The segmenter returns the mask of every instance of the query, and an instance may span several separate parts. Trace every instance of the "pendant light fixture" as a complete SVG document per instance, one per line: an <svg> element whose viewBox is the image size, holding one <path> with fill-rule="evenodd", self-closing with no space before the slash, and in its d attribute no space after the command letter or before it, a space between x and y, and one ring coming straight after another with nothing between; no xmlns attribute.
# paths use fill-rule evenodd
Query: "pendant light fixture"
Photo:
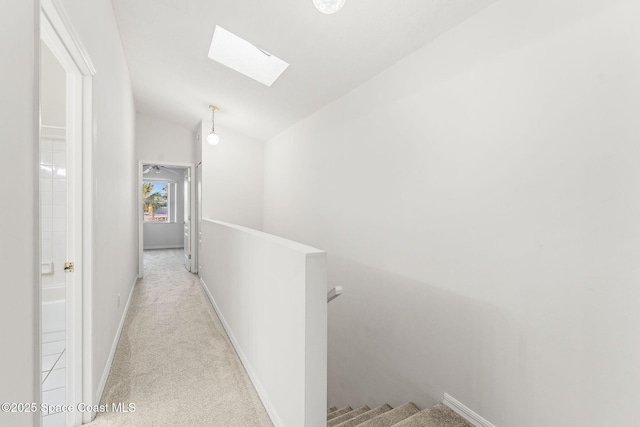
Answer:
<svg viewBox="0 0 640 427"><path fill-rule="evenodd" d="M211 105L209 107L212 112L212 126L211 131L207 137L207 143L214 146L214 145L218 144L219 140L219 136L215 132L214 117L215 111L216 111L220 110L215 106Z"/></svg>
<svg viewBox="0 0 640 427"><path fill-rule="evenodd" d="M325 14L333 14L339 11L345 4L345 0L313 0L313 3L317 9L321 12Z"/></svg>

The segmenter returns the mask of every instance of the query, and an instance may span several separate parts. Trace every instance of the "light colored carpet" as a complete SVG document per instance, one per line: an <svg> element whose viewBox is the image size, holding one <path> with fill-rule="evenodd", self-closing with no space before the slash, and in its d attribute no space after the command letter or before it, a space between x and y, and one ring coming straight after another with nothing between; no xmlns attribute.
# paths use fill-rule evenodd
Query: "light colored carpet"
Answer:
<svg viewBox="0 0 640 427"><path fill-rule="evenodd" d="M335 407L328 409L328 417L327 427L473 427L473 425L445 405L441 403L421 411L411 402L393 409L386 404L379 407L362 413L354 417L349 418L347 414L332 418L329 417L337 411ZM344 421L340 420L344 416Z"/></svg>
<svg viewBox="0 0 640 427"><path fill-rule="evenodd" d="M338 424L338 427L353 427L363 423L380 415L392 409L391 405L385 404L364 413L350 420Z"/></svg>
<svg viewBox="0 0 640 427"><path fill-rule="evenodd" d="M388 427L393 425L404 419L409 417L420 411L418 407L413 402L409 402L405 404L397 407L359 425L362 427Z"/></svg>
<svg viewBox="0 0 640 427"><path fill-rule="evenodd" d="M329 421L340 416L345 414L353 410L354 409L349 406L333 411L327 415L327 420Z"/></svg>
<svg viewBox="0 0 640 427"><path fill-rule="evenodd" d="M344 422L352 419L369 411L370 409L366 404L365 406L355 409L347 413L327 421L327 427L333 427L338 425Z"/></svg>
<svg viewBox="0 0 640 427"><path fill-rule="evenodd" d="M145 427L150 426L269 427L273 426L254 388L200 284L196 275L187 272L182 265L181 250L144 251L144 277L136 286L101 403L111 408L111 403L135 403L135 413L101 412L90 425L94 427L119 426Z"/></svg>
<svg viewBox="0 0 640 427"><path fill-rule="evenodd" d="M441 403L418 413L396 424L394 427L473 427L473 425L468 422L444 404Z"/></svg>

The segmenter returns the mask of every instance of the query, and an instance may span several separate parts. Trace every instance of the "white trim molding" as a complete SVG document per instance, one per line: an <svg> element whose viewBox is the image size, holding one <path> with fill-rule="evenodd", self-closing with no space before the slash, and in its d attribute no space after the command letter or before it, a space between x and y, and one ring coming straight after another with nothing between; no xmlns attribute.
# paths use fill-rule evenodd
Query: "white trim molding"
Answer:
<svg viewBox="0 0 640 427"><path fill-rule="evenodd" d="M59 0L43 0L36 2L38 9L40 36L66 71L66 118L65 129L43 126L40 130L41 136L67 141L67 191L74 196L68 200L74 204L68 206L67 242L68 254L77 264L73 285L69 287L67 318L68 323L67 336L67 391L66 404L75 405L81 402L92 402L93 393L92 312L92 238L93 222L92 211L93 181L92 164L93 117L92 78L96 71L87 52ZM74 425L89 421L89 413L67 412L67 424Z"/></svg>
<svg viewBox="0 0 640 427"><path fill-rule="evenodd" d="M444 397L442 404L444 404L461 416L476 427L497 427L476 413L454 398L446 393L445 392Z"/></svg>
<svg viewBox="0 0 640 427"><path fill-rule="evenodd" d="M59 0L41 0L41 7L42 11L51 24L53 29L57 30L64 29L58 36L73 59L80 72L85 76L95 76L96 70L87 51L76 32L64 8L59 4ZM44 28L45 32L49 29Z"/></svg>

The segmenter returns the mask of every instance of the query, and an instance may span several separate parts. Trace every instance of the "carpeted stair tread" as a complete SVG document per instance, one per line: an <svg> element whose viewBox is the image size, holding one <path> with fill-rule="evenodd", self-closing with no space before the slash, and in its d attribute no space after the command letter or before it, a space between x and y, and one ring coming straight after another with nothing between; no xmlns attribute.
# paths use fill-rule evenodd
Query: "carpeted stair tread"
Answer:
<svg viewBox="0 0 640 427"><path fill-rule="evenodd" d="M327 415L331 413L332 412L337 410L337 407L334 406L327 409Z"/></svg>
<svg viewBox="0 0 640 427"><path fill-rule="evenodd" d="M444 404L441 403L418 413L394 425L394 427L472 427L474 426Z"/></svg>
<svg viewBox="0 0 640 427"><path fill-rule="evenodd" d="M416 405L410 402L386 412L376 417L358 425L358 427L389 427L421 411Z"/></svg>
<svg viewBox="0 0 640 427"><path fill-rule="evenodd" d="M384 413L392 409L391 405L385 404L370 410L358 416L347 421L341 423L334 427L355 427Z"/></svg>
<svg viewBox="0 0 640 427"><path fill-rule="evenodd" d="M329 421L353 410L350 406L345 407L332 412L331 413L327 415L327 421Z"/></svg>
<svg viewBox="0 0 640 427"><path fill-rule="evenodd" d="M327 422L327 427L333 427L343 422L358 416L370 410L369 406L364 406L359 408L358 408L340 416L332 419Z"/></svg>

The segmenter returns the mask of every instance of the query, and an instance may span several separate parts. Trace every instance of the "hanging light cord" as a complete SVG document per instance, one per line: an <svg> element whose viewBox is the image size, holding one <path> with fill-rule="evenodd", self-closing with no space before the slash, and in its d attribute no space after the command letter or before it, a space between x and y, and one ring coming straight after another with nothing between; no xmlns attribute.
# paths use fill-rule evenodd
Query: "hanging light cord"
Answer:
<svg viewBox="0 0 640 427"><path fill-rule="evenodd" d="M215 108L212 108L212 130L210 131L214 132L215 131L214 126L214 124Z"/></svg>

